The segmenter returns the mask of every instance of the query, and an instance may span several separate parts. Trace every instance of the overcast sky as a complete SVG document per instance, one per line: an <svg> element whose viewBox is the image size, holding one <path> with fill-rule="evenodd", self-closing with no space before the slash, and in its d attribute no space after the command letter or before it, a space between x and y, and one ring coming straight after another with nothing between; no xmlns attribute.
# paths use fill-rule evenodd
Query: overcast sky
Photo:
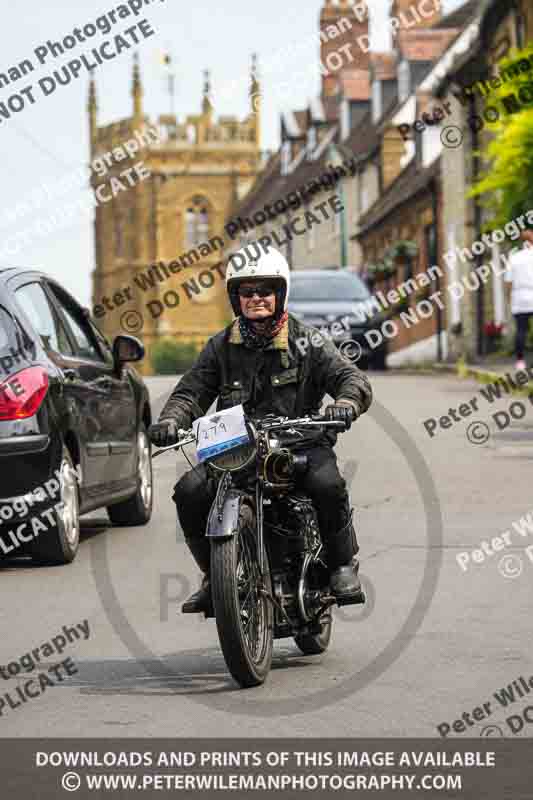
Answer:
<svg viewBox="0 0 533 800"><path fill-rule="evenodd" d="M162 54L172 53L176 78L176 111L181 116L200 111L204 68L212 71L212 98L218 114L243 116L247 114L250 59L252 51L258 52L264 94L262 148L277 148L280 111L304 107L308 99L317 93L319 85L318 48L311 40L317 33L321 0L290 4L283 0L271 0L267 4L242 0L177 2L154 1L139 17L124 19L106 36L100 35L73 50L71 59L146 16L157 33L139 46L146 111L154 119L160 113L167 113L171 106ZM0 209L0 254L7 239L54 211L54 202L14 223L6 220L6 210L31 196L44 181L51 185L89 162L86 107L88 78L84 70L78 79L46 98L36 92L37 102L0 124L0 144L2 155L2 205ZM89 4L81 0L28 0L5 9L1 33L0 74L27 57L35 60L33 49L49 40L60 39L121 4L119 0L94 0ZM48 235L37 235L13 257L0 256L0 266L39 267L57 278L85 305L91 304L90 274L94 268L93 226L89 216L78 215L64 228ZM131 76L132 50L104 63L96 71L100 123L108 123L131 115ZM372 0L373 49L383 49L387 40L385 23L389 0ZM64 58L50 61L33 74L0 90L0 102L67 62ZM57 198L59 207L76 198L75 191ZM461 0L444 1L446 12L462 4Z"/></svg>

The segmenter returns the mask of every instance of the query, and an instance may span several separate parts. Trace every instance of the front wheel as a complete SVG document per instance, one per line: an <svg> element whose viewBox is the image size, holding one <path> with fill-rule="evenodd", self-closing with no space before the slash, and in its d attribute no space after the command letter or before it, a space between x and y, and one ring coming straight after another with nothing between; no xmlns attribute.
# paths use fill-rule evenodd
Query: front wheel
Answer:
<svg viewBox="0 0 533 800"><path fill-rule="evenodd" d="M271 666L273 642L273 614L271 602L268 598L271 593L271 580L267 557L264 552L265 576L263 581L260 574L254 514L250 507L242 505L238 523L238 533L230 538L219 540L211 539L211 579L212 595L219 638L224 657L230 673L241 687L246 688L259 685L265 681Z"/></svg>

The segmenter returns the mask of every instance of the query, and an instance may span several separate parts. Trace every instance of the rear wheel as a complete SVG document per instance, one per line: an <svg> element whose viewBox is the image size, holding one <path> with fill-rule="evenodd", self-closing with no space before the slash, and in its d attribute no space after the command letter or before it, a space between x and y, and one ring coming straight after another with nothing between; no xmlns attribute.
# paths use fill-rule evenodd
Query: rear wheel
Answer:
<svg viewBox="0 0 533 800"><path fill-rule="evenodd" d="M78 478L70 454L64 446L59 471L59 506L53 510L55 525L40 533L38 537L32 541L29 547L32 557L37 563L60 564L66 564L73 561L78 551L80 531L79 511Z"/></svg>
<svg viewBox="0 0 533 800"><path fill-rule="evenodd" d="M221 646L228 669L240 686L244 688L260 685L265 681L271 666L273 641L273 614L271 602L266 595L271 595L270 569L265 551L266 574L264 583L261 579L255 530L255 518L251 508L243 506L240 513L237 534L228 539L211 541L211 585L217 628Z"/></svg>
<svg viewBox="0 0 533 800"><path fill-rule="evenodd" d="M320 632L316 634L304 634L294 637L295 643L304 655L313 655L320 654L326 651L329 645L332 631L332 617L331 610L327 609L320 617Z"/></svg>
<svg viewBox="0 0 533 800"><path fill-rule="evenodd" d="M137 439L137 489L135 494L126 500L107 507L109 518L114 525L128 526L143 525L148 523L152 515L153 497L153 478L150 443L144 424L139 431Z"/></svg>

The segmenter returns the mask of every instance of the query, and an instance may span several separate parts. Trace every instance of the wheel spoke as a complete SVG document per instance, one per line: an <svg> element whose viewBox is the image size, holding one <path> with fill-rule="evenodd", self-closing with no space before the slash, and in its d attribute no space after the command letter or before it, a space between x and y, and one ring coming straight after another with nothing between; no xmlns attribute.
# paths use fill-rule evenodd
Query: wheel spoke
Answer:
<svg viewBox="0 0 533 800"><path fill-rule="evenodd" d="M243 612L249 600L249 599L253 592L253 588L251 588L248 593L244 601L241 605L241 613Z"/></svg>
<svg viewBox="0 0 533 800"><path fill-rule="evenodd" d="M258 590L258 584L261 580L257 561L255 557L256 543L251 539L252 535L250 529L243 529L239 538L239 553L237 569L239 603L243 635L251 658L256 662L261 655L262 641L266 627L264 599ZM246 590L246 595L242 601L241 597Z"/></svg>

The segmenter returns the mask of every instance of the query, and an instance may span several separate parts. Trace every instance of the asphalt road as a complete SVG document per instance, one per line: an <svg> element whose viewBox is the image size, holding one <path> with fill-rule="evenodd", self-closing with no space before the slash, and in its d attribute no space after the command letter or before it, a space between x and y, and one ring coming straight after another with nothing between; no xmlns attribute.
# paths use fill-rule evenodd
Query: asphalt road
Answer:
<svg viewBox="0 0 533 800"><path fill-rule="evenodd" d="M483 398L476 413L429 438L422 421L441 416L480 395L476 384L447 375L371 374L376 400L373 410L340 439L337 451L350 482L361 546L361 569L371 602L365 610L358 607L337 612L331 649L323 656L303 657L291 640L277 641L272 673L264 687L240 691L228 675L219 648L214 621L178 613L179 601L198 585L198 574L176 525L170 490L187 465L170 453L155 461L155 513L148 527L111 529L104 511L89 515L83 522L83 540L77 560L69 567L40 568L18 559L0 565L1 665L17 659L60 633L63 626L89 621L89 638L68 643L61 658L71 657L79 672L16 709L4 708L0 721L0 736L310 736L438 736L437 725L452 722L492 698L491 712L456 734L480 736L489 723L511 736L504 719L527 705L527 696L506 711L491 696L520 676L533 676L530 605L533 563L525 551L533 536L520 536L511 526L533 507L533 406L527 402L526 417L498 435L491 414L508 406L509 399L492 408ZM509 529L509 545L478 563L472 558L464 572L456 558ZM487 422L492 435L486 444L473 444L466 438L467 427L475 420ZM174 381L161 378L149 381L156 409ZM32 674L0 681L0 692L11 692ZM520 735L533 734L532 724L526 725ZM46 667L61 660L55 656L46 659Z"/></svg>

